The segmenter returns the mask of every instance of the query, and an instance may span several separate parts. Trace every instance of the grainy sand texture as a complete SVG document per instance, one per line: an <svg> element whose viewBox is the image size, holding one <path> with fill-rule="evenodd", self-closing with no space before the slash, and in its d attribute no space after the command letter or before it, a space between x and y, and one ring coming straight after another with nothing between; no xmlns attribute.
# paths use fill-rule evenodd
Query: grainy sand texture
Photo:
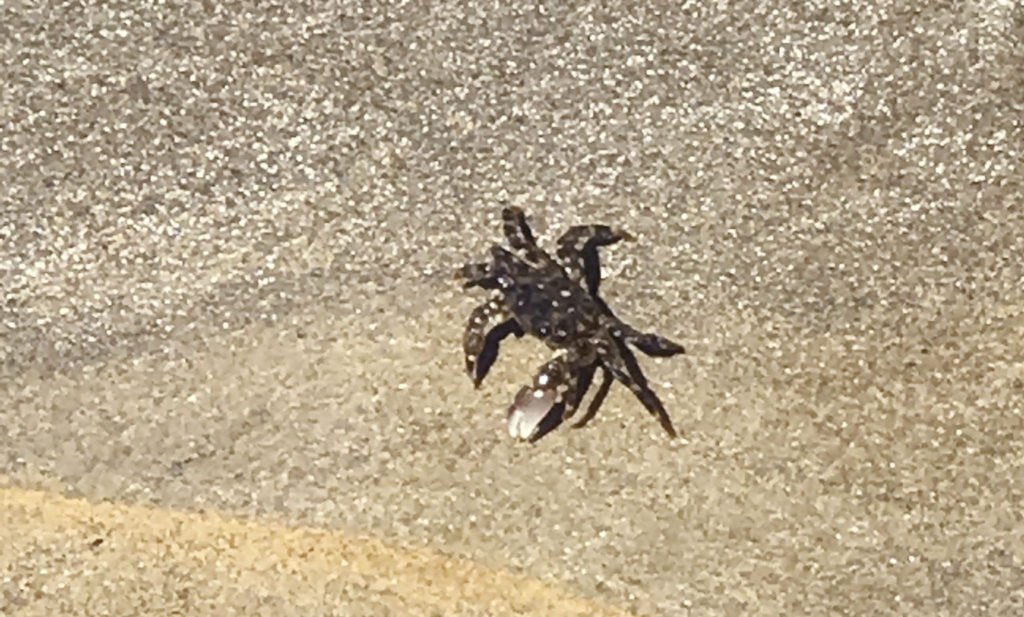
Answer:
<svg viewBox="0 0 1024 617"><path fill-rule="evenodd" d="M276 3L231 0L221 3L1 3L0 28L0 615L255 615L1024 616L1024 4L1011 0L961 2ZM685 344L684 357L640 360L683 436L673 442L624 387L616 386L595 420L581 431L562 427L531 447L508 439L503 410L550 352L535 339L511 340L479 391L464 373L460 338L469 313L487 294L463 292L450 274L500 240L499 201L524 207L546 248L571 224L597 222L623 226L638 238L604 251L604 297L622 318Z"/></svg>

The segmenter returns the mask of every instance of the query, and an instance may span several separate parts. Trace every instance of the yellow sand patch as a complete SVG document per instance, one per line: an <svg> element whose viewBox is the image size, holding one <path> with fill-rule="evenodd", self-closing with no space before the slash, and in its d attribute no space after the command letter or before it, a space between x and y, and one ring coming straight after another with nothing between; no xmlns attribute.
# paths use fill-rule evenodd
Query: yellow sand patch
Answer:
<svg viewBox="0 0 1024 617"><path fill-rule="evenodd" d="M189 615L246 612L267 601L289 613L297 609L304 614L340 614L339 609L369 606L397 615L629 615L624 611L579 598L555 586L426 550L397 548L373 538L355 537L338 531L286 526L274 523L235 519L216 513L189 513L110 503L97 504L36 491L0 487L0 564L16 614L128 614L138 610L185 610ZM37 563L41 558L51 562L44 567Z"/></svg>

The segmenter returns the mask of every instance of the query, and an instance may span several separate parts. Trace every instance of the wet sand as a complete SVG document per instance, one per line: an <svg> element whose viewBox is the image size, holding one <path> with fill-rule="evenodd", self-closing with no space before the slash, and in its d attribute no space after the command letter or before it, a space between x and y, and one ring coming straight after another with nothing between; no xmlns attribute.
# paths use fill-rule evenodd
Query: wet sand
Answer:
<svg viewBox="0 0 1024 617"><path fill-rule="evenodd" d="M1014 615L1024 613L1024 222L1022 12L1012 3L982 2L963 12L868 5L815 12L782 3L759 9L680 9L665 3L612 12L593 4L571 10L438 6L420 13L350 8L316 13L228 3L223 13L152 11L5 14L3 107L11 122L0 158L3 177L0 426L0 613L18 615L185 613L400 615L605 614L626 615ZM548 355L537 341L511 341L479 391L463 373L460 342L468 312L487 296L463 293L450 279L452 267L480 259L500 236L499 199L525 207L546 247L572 223L603 222L624 226L639 238L605 251L605 297L621 317L686 344L687 356L640 360L683 436L671 442L626 389L616 386L596 419L584 430L559 429L533 447L508 440L503 409Z"/></svg>

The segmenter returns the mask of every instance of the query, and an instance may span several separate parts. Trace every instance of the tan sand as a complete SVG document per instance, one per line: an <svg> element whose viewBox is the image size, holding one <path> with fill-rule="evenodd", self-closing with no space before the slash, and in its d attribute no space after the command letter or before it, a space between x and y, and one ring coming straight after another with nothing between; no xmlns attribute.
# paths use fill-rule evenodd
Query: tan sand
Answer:
<svg viewBox="0 0 1024 617"><path fill-rule="evenodd" d="M0 8L0 235L0 615L279 614L369 615L628 614L647 616L820 615L1024 615L1024 19L1020 2L916 3L589 3L455 2L398 8L385 3L273 3L232 0L220 3ZM621 317L686 344L686 357L640 360L683 437L672 442L624 388L615 387L590 427L557 431L532 448L509 440L502 411L549 353L537 340L511 341L479 391L463 373L460 342L468 312L486 296L463 293L450 279L451 268L482 257L500 237L499 200L524 206L546 248L571 224L601 222L624 226L640 239L605 252L605 297Z"/></svg>
<svg viewBox="0 0 1024 617"><path fill-rule="evenodd" d="M146 507L91 503L34 491L2 489L0 493L4 571L14 576L14 602L6 606L21 615L98 614L173 614L196 615L253 614L376 614L374 606L391 614L586 615L625 616L623 611L578 599L556 587L422 549L400 550L373 539L320 530L233 519L215 513L187 514ZM45 555L60 556L56 561L45 561ZM46 578L39 578L40 570L48 571Z"/></svg>

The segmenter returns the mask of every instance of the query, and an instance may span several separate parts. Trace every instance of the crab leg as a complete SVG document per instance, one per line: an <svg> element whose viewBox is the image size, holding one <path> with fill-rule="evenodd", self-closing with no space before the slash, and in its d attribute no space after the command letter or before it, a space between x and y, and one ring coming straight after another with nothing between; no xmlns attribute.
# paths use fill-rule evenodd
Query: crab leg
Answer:
<svg viewBox="0 0 1024 617"><path fill-rule="evenodd" d="M685 353L685 349L683 346L654 333L636 333L625 337L626 341L633 345L648 356L657 357L670 357L676 355Z"/></svg>
<svg viewBox="0 0 1024 617"><path fill-rule="evenodd" d="M480 287L486 289L498 289L502 287L502 279L510 280L508 275L519 276L529 271L529 266L521 261L512 253L498 245L492 245L491 250L492 260L491 264L481 263L473 263L465 265L455 273L455 278L465 280L463 288Z"/></svg>
<svg viewBox="0 0 1024 617"><path fill-rule="evenodd" d="M579 369L577 377L577 384L571 401L567 403L561 414L563 420L567 419L574 415L590 387L598 365L594 362L588 366Z"/></svg>
<svg viewBox="0 0 1024 617"><path fill-rule="evenodd" d="M465 281L464 288L470 288L475 286L486 287L488 281L493 278L490 265L483 263L475 263L465 265L458 270L453 277L457 280L461 279Z"/></svg>
<svg viewBox="0 0 1024 617"><path fill-rule="evenodd" d="M602 381L588 407L586 412L579 420L572 424L572 428L583 428L589 421L595 417L598 410L607 395L614 380L613 374L602 366Z"/></svg>
<svg viewBox="0 0 1024 617"><path fill-rule="evenodd" d="M512 206L507 206L502 209L501 214L504 234L515 249L524 249L530 246L536 247L536 240L526 219L525 212L520 208Z"/></svg>
<svg viewBox="0 0 1024 617"><path fill-rule="evenodd" d="M456 271L454 278L463 281L462 287L465 291L471 288L480 288L486 290L497 290L499 286L497 277L492 267L488 264L467 264Z"/></svg>
<svg viewBox="0 0 1024 617"><path fill-rule="evenodd" d="M685 353L685 347L655 333L644 333L614 317L613 323L605 322L613 335L621 338L647 355L654 357L668 357Z"/></svg>
<svg viewBox="0 0 1024 617"><path fill-rule="evenodd" d="M528 223L524 212L519 207L506 207L502 209L501 215L504 233L513 249L521 252L528 261L536 265L545 265L551 262L550 257L537 245L536 240Z"/></svg>
<svg viewBox="0 0 1024 617"><path fill-rule="evenodd" d="M624 240L632 239L632 236L623 230L614 229L606 225L571 226L568 231L559 238L556 256L574 281L581 284L584 282L591 294L597 294L601 279L600 263L597 249Z"/></svg>
<svg viewBox="0 0 1024 617"><path fill-rule="evenodd" d="M473 379L474 386L478 388L496 359L498 354L500 343L510 335L523 336L523 331L517 322L510 317L500 297L496 297L473 309L464 334L463 344L467 374Z"/></svg>
<svg viewBox="0 0 1024 617"><path fill-rule="evenodd" d="M670 418L657 394L651 389L632 352L621 342L613 338L614 344L613 348L603 343L597 348L603 365L609 370L616 379L628 387L652 415L656 417L663 428L673 439L677 435Z"/></svg>

